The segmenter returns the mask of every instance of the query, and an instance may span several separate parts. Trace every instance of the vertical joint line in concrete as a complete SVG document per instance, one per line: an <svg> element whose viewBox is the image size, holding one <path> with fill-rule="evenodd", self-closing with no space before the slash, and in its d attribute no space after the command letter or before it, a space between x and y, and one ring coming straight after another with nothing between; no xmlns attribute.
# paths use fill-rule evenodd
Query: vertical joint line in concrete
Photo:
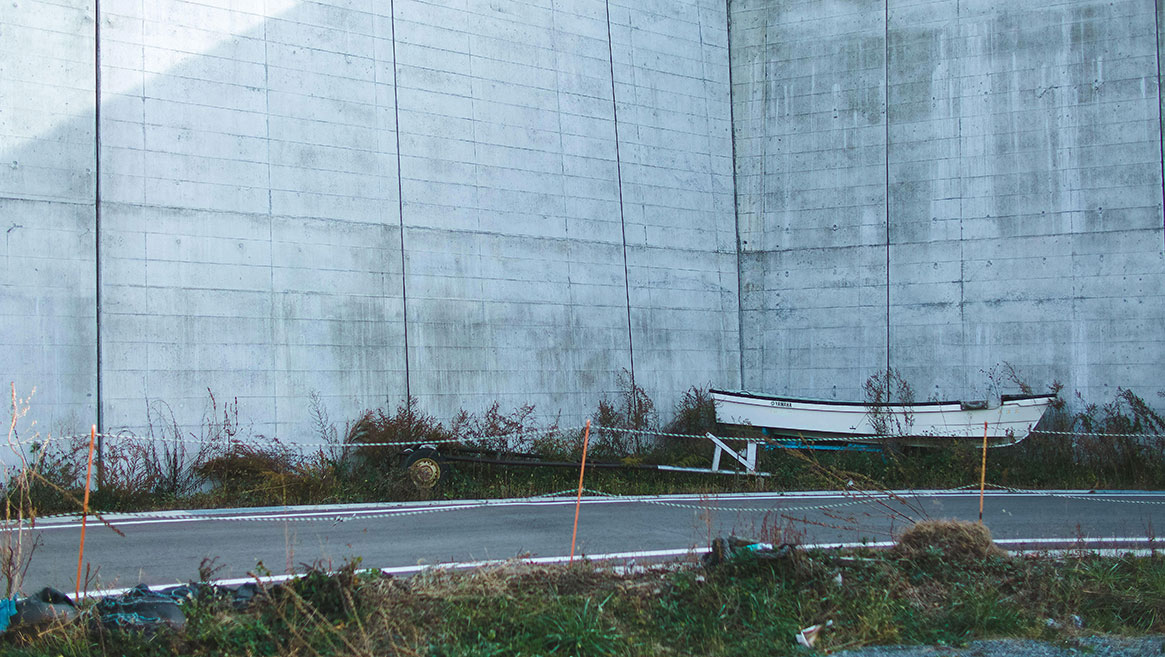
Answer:
<svg viewBox="0 0 1165 657"><path fill-rule="evenodd" d="M95 85L94 130L94 258L95 310L96 426L99 434L104 434L102 367L102 338L101 323L102 301L101 258L100 236L101 231L101 94L100 7L100 0L94 0L94 79ZM99 487L103 480L103 437L99 437L97 449Z"/></svg>
<svg viewBox="0 0 1165 657"><path fill-rule="evenodd" d="M394 128L397 172L399 233L401 260L401 280L405 378L406 394L406 404L411 405L411 388L409 358L407 289L405 235L403 204L403 186L401 161L400 119L398 93L398 66L395 33L395 1L390 0L390 37L393 62L393 80Z"/></svg>
<svg viewBox="0 0 1165 657"><path fill-rule="evenodd" d="M269 338L273 351L276 343L276 294L274 280L274 256L273 182L271 160L270 84L269 67L269 46L266 15L267 3L263 2L263 8L265 16L262 26L262 33L264 52L264 104L267 184L268 188L267 194L268 208L267 212L268 234L269 292ZM272 386L273 434L277 435L279 430L278 417L279 382L277 377Z"/></svg>
<svg viewBox="0 0 1165 657"><path fill-rule="evenodd" d="M272 216L273 212L273 183L271 161L270 97L269 54L269 46L266 27L268 20L263 20L262 32L264 51L264 102L267 172L268 193L267 194L268 207L269 241L273 244ZM273 271L273 258L269 258L269 266ZM274 294L273 283L272 284L272 294Z"/></svg>
<svg viewBox="0 0 1165 657"><path fill-rule="evenodd" d="M885 292L886 316L886 371L889 372L891 365L891 352L890 265L891 228L890 205L890 172L889 168L890 154L890 141L889 118L890 107L889 38L889 0L885 0L884 9L884 137L885 144L884 153L884 168L885 172L884 189L885 213L885 266L886 288Z"/></svg>
<svg viewBox="0 0 1165 657"><path fill-rule="evenodd" d="M736 240L737 305L738 327L737 325L740 389L747 389L744 380L744 333L742 251L742 247L738 201L737 161L735 130L736 125L733 99L732 48L732 27L731 0L725 0L726 18L726 31L728 59L728 79L730 122L730 132L732 163L733 201L733 222Z"/></svg>
<svg viewBox="0 0 1165 657"><path fill-rule="evenodd" d="M619 129L614 66L613 61L613 48L610 13L610 0L605 0L609 58L611 78L612 101L615 144L616 166L624 268L625 276L625 291L627 312L630 374L632 389L636 386L633 340L632 321L629 287L629 268L628 261L626 231L621 170L621 159L619 141Z"/></svg>
<svg viewBox="0 0 1165 657"><path fill-rule="evenodd" d="M1165 119L1162 115L1161 71L1160 14L1160 0L1154 0L1155 31L1157 80L1158 84L1158 121L1159 125L1158 140L1159 144L1162 182L1162 216L1163 244L1165 244Z"/></svg>

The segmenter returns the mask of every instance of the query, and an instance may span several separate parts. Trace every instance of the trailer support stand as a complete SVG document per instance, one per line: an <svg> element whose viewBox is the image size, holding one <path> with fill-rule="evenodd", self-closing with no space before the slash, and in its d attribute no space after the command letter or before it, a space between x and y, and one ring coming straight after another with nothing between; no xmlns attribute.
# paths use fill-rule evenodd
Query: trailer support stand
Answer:
<svg viewBox="0 0 1165 657"><path fill-rule="evenodd" d="M757 442L750 440L746 441L746 447L744 453L739 453L714 435L709 432L705 436L715 444L715 449L713 457L712 470L719 471L722 453L726 453L743 465L747 472L754 475L756 472L757 454Z"/></svg>

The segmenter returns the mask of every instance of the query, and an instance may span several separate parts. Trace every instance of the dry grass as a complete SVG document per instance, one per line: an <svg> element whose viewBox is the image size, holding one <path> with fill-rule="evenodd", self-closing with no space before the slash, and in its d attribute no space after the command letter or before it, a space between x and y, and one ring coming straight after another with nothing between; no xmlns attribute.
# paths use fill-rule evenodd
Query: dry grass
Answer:
<svg viewBox="0 0 1165 657"><path fill-rule="evenodd" d="M834 621L817 645L825 651L879 643L960 643L977 637L1036 636L1054 640L1072 636L1071 617L1080 616L1089 631L1127 633L1161 632L1165 627L1165 561L1151 558L1043 557L978 558L996 553L988 535L973 524L925 523L908 534L903 544L928 558L914 560L885 551L796 551L806 567L789 569L747 550L716 567L679 566L618 571L581 560L571 565L548 566L516 561L474 571L432 570L404 580L358 569L358 562L348 562L335 574L316 569L297 580L270 588L243 611L234 609L229 600L203 596L184 605L188 622L185 634L160 633L152 636L99 630L82 623L21 641L0 638L0 652L27 657L92 654L149 657L168 655L266 655L478 657L485 655L625 655L633 657L664 655L802 655L792 639L801 627Z"/></svg>
<svg viewBox="0 0 1165 657"><path fill-rule="evenodd" d="M899 537L893 549L893 554L901 558L916 559L927 557L938 557L950 562L963 563L1007 556L1005 551L995 545L987 527L981 524L957 520L926 520L914 524Z"/></svg>
<svg viewBox="0 0 1165 657"><path fill-rule="evenodd" d="M592 594L616 589L626 579L607 569L600 569L582 559L574 564L559 566L546 566L519 560L514 560L503 564L465 571L435 569L423 572L410 580L409 585L415 593L434 598L448 599L467 596L484 596L488 597L542 593L557 595Z"/></svg>

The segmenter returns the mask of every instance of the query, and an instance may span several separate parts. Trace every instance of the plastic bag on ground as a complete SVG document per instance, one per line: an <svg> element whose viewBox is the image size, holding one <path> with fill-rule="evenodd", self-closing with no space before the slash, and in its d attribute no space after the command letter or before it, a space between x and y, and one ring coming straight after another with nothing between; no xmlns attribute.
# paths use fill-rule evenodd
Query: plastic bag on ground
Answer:
<svg viewBox="0 0 1165 657"><path fill-rule="evenodd" d="M13 604L13 613L8 620L7 627L8 631L19 632L41 628L56 623L70 622L78 616L78 611L73 602L65 593L46 587L33 596L17 600Z"/></svg>

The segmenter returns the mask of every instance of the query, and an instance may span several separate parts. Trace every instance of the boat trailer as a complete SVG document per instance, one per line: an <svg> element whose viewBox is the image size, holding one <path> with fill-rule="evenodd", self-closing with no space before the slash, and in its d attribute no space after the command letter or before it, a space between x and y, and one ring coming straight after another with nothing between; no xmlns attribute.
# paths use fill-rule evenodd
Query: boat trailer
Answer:
<svg viewBox="0 0 1165 657"><path fill-rule="evenodd" d="M759 449L838 450L881 452L882 446L850 443L832 444L797 439L769 437L719 437L708 431L704 436L713 446L711 467L707 468L653 464L617 462L587 462L587 468L634 470L649 470L669 472L764 477L772 477L772 473L757 470ZM436 445L422 444L402 454L403 463L415 485L420 488L431 488L447 477L445 462L461 462L491 465L529 467L553 467L577 469L582 465L578 462L546 460L538 455L514 452L502 452L465 447L439 454ZM744 447L738 451L725 441L744 441ZM730 467L734 462L740 467Z"/></svg>

